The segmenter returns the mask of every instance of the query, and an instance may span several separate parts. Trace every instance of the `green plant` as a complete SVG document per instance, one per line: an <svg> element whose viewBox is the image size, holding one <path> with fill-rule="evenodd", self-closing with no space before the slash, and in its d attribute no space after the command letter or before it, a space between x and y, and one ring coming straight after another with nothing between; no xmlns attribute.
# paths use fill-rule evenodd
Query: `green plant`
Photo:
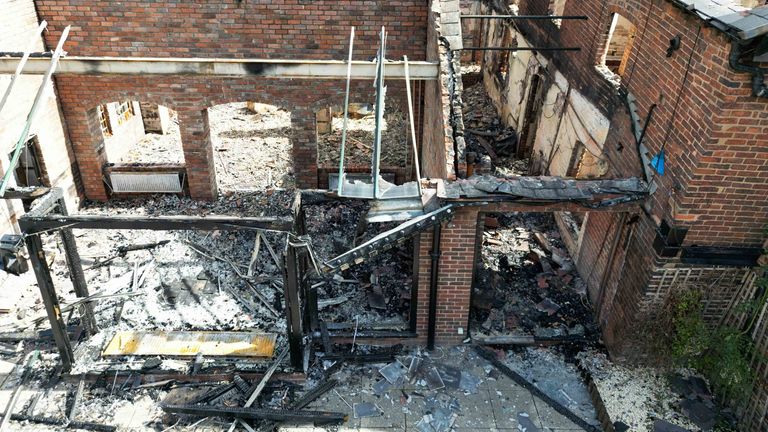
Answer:
<svg viewBox="0 0 768 432"><path fill-rule="evenodd" d="M722 326L713 330L708 327L702 318L701 293L695 289L683 293L675 299L673 316L672 357L679 365L697 370L707 378L716 394L725 399L742 401L750 395L756 376L750 364L754 351L754 343L748 335L738 329L728 326Z"/></svg>

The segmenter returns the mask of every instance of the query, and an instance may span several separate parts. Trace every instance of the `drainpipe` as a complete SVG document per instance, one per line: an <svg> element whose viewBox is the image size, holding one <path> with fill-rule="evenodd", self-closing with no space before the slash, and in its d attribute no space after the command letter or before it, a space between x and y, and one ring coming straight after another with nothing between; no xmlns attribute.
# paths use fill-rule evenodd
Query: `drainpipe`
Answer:
<svg viewBox="0 0 768 432"><path fill-rule="evenodd" d="M439 263L440 254L441 224L437 224L434 228L433 233L433 241L431 254L430 295L428 317L428 336L427 347L429 351L434 350L435 346L436 321L437 303L437 294Z"/></svg>
<svg viewBox="0 0 768 432"><path fill-rule="evenodd" d="M764 83L765 73L765 69L755 66L747 65L739 61L742 53L743 45L738 41L732 41L732 48L729 57L729 64L732 69L739 72L752 73L752 96L767 98L768 96L768 86Z"/></svg>

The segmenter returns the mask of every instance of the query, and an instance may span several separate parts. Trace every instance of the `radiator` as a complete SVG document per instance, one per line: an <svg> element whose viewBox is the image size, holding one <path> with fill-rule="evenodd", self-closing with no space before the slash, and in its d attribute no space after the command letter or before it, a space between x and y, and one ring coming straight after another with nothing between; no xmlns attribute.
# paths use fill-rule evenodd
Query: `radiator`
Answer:
<svg viewBox="0 0 768 432"><path fill-rule="evenodd" d="M150 172L113 172L109 174L113 193L180 193L183 191L179 173L177 172L164 172L160 173Z"/></svg>

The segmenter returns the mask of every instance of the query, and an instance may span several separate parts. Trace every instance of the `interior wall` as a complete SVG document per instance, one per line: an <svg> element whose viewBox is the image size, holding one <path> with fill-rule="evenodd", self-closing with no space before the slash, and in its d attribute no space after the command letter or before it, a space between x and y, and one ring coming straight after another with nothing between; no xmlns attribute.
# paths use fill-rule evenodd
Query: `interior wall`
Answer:
<svg viewBox="0 0 768 432"><path fill-rule="evenodd" d="M61 116L53 83L49 82L46 87L44 97L41 101L38 113L30 128L30 135L36 135L39 143L43 162L52 186L61 187L69 209L77 208L79 201L73 174L76 166L69 152L65 127ZM3 174L10 168L10 155L23 130L26 119L42 81L42 76L22 75L16 81L9 99L0 114L0 159ZM40 37L34 37L38 26L38 21L33 0L17 0L3 3L3 10L0 14L0 51L21 52L30 45L30 41L34 40L33 51L46 51L45 45ZM0 233L16 231L15 221L23 212L22 202L15 200L1 200L0 205ZM11 80L11 75L0 74L0 92L4 93Z"/></svg>

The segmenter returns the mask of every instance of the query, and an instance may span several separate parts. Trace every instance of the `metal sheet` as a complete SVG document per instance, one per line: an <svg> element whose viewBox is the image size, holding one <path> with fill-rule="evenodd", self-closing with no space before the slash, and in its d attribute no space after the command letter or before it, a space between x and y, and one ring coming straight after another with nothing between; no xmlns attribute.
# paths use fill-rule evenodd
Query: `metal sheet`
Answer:
<svg viewBox="0 0 768 432"><path fill-rule="evenodd" d="M179 173L173 172L169 173L135 172L114 172L110 174L112 190L116 193L180 193L183 191Z"/></svg>
<svg viewBox="0 0 768 432"><path fill-rule="evenodd" d="M158 331L122 331L117 333L103 351L102 356L123 356L127 355L148 356L157 355L180 356L194 356L200 353L206 356L256 357L273 357L276 340L276 334L268 333L241 332L205 332L183 331L168 332Z"/></svg>

